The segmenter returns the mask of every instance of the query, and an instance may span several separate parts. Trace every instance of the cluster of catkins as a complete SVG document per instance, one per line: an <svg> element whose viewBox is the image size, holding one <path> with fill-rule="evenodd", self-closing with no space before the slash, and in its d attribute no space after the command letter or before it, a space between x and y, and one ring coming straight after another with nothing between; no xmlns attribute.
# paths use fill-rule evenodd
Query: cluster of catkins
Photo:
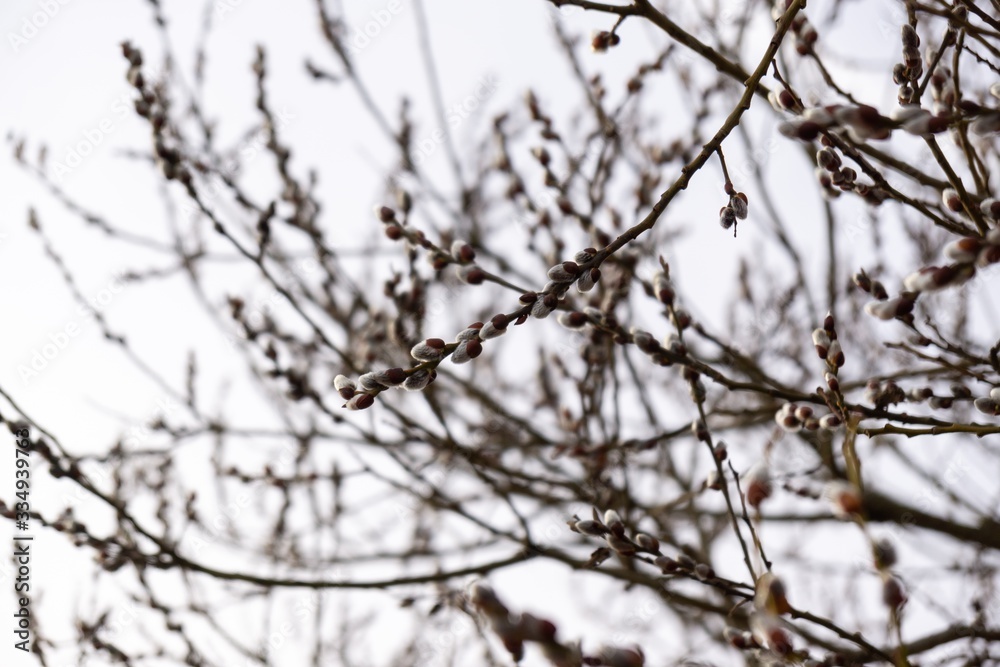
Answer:
<svg viewBox="0 0 1000 667"><path fill-rule="evenodd" d="M593 507L592 518L582 520L575 516L566 523L571 531L584 535L604 539L608 546L597 549L592 555L588 563L588 567L597 567L614 553L623 558L631 558L644 554L652 556L652 563L664 574L687 575L705 581L715 578L714 568L704 563L697 563L687 554L679 553L675 559L663 554L658 539L646 533L635 532L631 538L627 535L625 524L616 510L609 509L602 515Z"/></svg>
<svg viewBox="0 0 1000 667"><path fill-rule="evenodd" d="M573 284L582 293L590 291L600 279L602 273L598 267L585 268L598 254L595 248L587 248L575 254L574 260L558 263L547 271L549 281L541 292L526 292L520 298L521 309L510 315L499 313L487 322L474 322L458 334L452 343L440 338L428 338L412 346L411 355L420 364L410 369L395 368L365 373L357 381L340 374L334 379L335 388L347 402L344 407L356 410L370 407L378 393L395 386L414 391L422 390L436 378L436 366L448 356L456 364L466 363L483 352L483 342L505 334L510 324L521 324L530 316L542 320L556 310L560 301ZM420 231L412 229L399 219L393 209L383 206L375 210L389 239L407 241L429 251L428 257L436 271L455 263L459 279L468 284L481 284L488 276L475 262L475 251L466 241L455 240L447 252L439 248ZM569 313L560 318L560 322L572 328L582 327L595 314ZM409 208L408 201L403 208L404 214Z"/></svg>
<svg viewBox="0 0 1000 667"><path fill-rule="evenodd" d="M853 277L854 284L877 299L865 305L866 313L883 320L901 319L908 322L919 294L959 286L970 280L978 270L1000 262L1000 227L993 227L982 237L969 236L957 240L944 247L943 254L953 262L947 265L924 267L906 277L904 281L904 290L898 296L890 298L882 283L871 279L863 270ZM981 203L982 214L995 223L1000 223L1000 201L988 199ZM944 194L945 205L953 210L961 210L958 194L951 190L946 190Z"/></svg>

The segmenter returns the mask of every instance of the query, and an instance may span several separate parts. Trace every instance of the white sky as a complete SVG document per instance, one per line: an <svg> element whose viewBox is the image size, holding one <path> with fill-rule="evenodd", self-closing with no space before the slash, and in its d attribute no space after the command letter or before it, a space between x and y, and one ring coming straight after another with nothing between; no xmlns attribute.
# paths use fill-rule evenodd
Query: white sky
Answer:
<svg viewBox="0 0 1000 667"><path fill-rule="evenodd" d="M135 371L117 349L102 343L96 324L81 313L25 220L32 205L88 298L98 299L113 330L126 333L137 349L179 387L189 344L198 344L204 374L217 377L241 359L226 346L203 311L170 306L189 302L182 282L120 289L116 277L121 271L156 264L157 257L110 241L69 214L31 175L14 164L5 145L0 172L0 386L14 395L26 412L78 452L97 451L163 409L164 393ZM160 41L146 3L14 1L0 5L0 91L0 129L25 138L32 161L40 143L47 144L49 165L66 161L75 147L98 144L62 181L67 193L79 203L123 227L164 238L157 177L149 169L121 156L121 149L148 149L148 126L132 112L119 43L126 39L143 49L148 67L157 64ZM357 226L374 224L370 209L381 200L380 176L393 156L352 93L312 82L302 66L305 58L336 71L318 28L313 1L275 2L245 0L219 15L209 41L205 113L218 121L219 144L231 145L256 118L251 64L256 43L267 46L270 104L290 117L281 132L298 173L317 166L330 238L346 247L358 247ZM447 106L473 95L487 76L496 89L484 101L485 113L462 121L453 135L458 146L483 135L494 113L519 102L529 86L558 117L570 112L577 99L564 61L553 54L547 5L539 0L478 1L432 0L428 12ZM689 232L679 245L662 249L687 287L698 285L700 299L691 309L720 323L731 290L738 256L756 254L767 242L751 217L736 241L719 230L714 217L722 199L719 167L712 161L664 220ZM417 53L413 8L407 0L356 58L385 115L395 118L400 96L410 95L423 122L417 141L433 136L426 81ZM565 636L574 637L575 608L595 605L594 589L581 601L559 566L533 562L495 577L508 603L563 622ZM891 58L899 46L877 20L836 31L823 47L846 57L852 44L865 46L852 67L841 70L868 101L887 111L894 104L895 87L867 73L871 63ZM34 599L34 610L54 611L97 594L72 567L80 556L64 539L39 532L33 572L45 592ZM782 141L771 160L795 160L779 207L795 223L792 235L809 251L822 247L811 170L806 170L796 147ZM626 25L622 47L585 63L613 80L664 45L658 33ZM188 84L204 4L164 0L173 48ZM658 622L647 599L637 610L622 610L616 620L625 644L633 627ZM64 488L41 482L32 502L52 514L67 503ZM351 0L349 15L362 26L394 2ZM776 118L757 100L746 121L758 137L772 131ZM609 28L608 20L568 11L567 26L587 36L592 27ZM20 370L48 345L64 339L68 341L27 380ZM754 64L771 33L757 25L743 47ZM14 606L6 583L11 563L0 560L1 614ZM34 35L25 27L45 5L59 8ZM683 115L677 101L665 95L663 128L669 135L672 115ZM4 642L0 649L5 664L32 665ZM10 456L0 457L0 486L13 480ZM237 291L245 288L247 275L219 273ZM742 158L738 139L726 143L731 166ZM821 285L823 262L808 266L814 286ZM468 626L443 633L440 641L461 640ZM810 16L823 16L830 3L811 1ZM227 402L257 401L234 387ZM857 531L843 547L865 553ZM538 582L559 581L560 594L541 589ZM611 598L618 586L592 578ZM862 251L851 249L853 267L863 265ZM0 544L8 544L8 522L1 522ZM291 592L289 605L302 604L306 594ZM442 149L430 158L443 172ZM295 664L287 651L274 664ZM984 302L996 304L996 296L982 289ZM218 386L208 386L207 396L223 396ZM894 20L878 2L881 20ZM25 37L25 43L12 44L11 33ZM243 167L255 171L252 156Z"/></svg>

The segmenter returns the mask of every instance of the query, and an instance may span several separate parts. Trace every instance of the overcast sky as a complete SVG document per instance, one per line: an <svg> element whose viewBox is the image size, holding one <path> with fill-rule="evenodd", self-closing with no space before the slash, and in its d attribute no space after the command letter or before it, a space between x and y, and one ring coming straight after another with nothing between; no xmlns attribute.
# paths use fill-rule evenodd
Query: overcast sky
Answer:
<svg viewBox="0 0 1000 667"><path fill-rule="evenodd" d="M11 143L5 143L0 171L0 384L29 415L79 452L102 451L117 437L143 438L141 423L176 406L114 347L104 344L91 312L76 302L26 221L31 206L78 281L82 295L169 380L181 385L188 348L197 344L205 374L222 377L241 360L207 314L193 307L179 311L168 304L190 301L187 285L179 281L133 288L121 281L123 271L156 265L163 257L106 239L53 198L40 181L10 158ZM31 161L44 143L50 173L77 203L127 229L166 240L166 218L153 169L125 155L128 150L149 150L148 125L133 112L120 44L127 39L145 52L148 68L158 68L163 47L146 2L14 1L0 5L0 91L0 130L24 141ZM392 152L354 95L312 82L303 65L306 59L336 70L319 30L313 2L214 1L204 99L207 115L218 120L219 144L237 147L243 168L253 176L261 144L241 133L256 121L252 64L256 44L267 47L270 101L282 119L280 128L299 168L317 167L331 240L343 249L362 248L356 226L372 224L372 206L381 203L383 173L391 166ZM532 87L557 114L568 114L578 99L569 84L566 63L555 55L550 30L552 11L542 0L428 0L429 21L453 140L461 147L486 135L492 116L515 103ZM412 98L420 124L416 143L434 169L447 172L438 129L431 113L427 82L418 57L414 7L406 0L348 1L357 61L379 106L394 118L402 95ZM739 255L761 250L766 240L752 219L740 229L739 244L719 230L714 218L720 198L721 175L712 163L667 216L685 227L686 237L663 252L701 297L691 308L721 323ZM886 111L894 103L895 89L871 74L871 63L892 58L898 44L885 39L885 25L899 26L881 6L878 20L852 27L854 33L828 43L856 90ZM64 538L39 532L34 574L44 586L34 608L51 610L57 632L60 605L82 605L95 594L72 567L79 554ZM504 573L505 590L522 597L515 604L570 619L581 597L565 584L562 597L539 590L538 583L565 572L553 565L534 563L531 577ZM191 86L193 54L202 26L205 3L163 0L179 74ZM796 147L785 143L764 156L764 162L793 164L785 197L777 204L793 219L799 210L816 211L815 192L801 186L813 180ZM629 46L587 62L612 79L662 48L662 38L652 31L625 27ZM33 498L40 510L54 512L75 501L61 487L45 486ZM758 100L746 123L766 147L776 121ZM251 418L256 397L220 382L214 389L219 402L243 400ZM583 35L609 22L567 10L566 24ZM760 54L770 35L770 27L759 25L747 35L745 53ZM672 117L686 113L681 101L664 93L664 132L668 134ZM0 560L3 612L12 607L9 559ZM651 595L628 622L641 626L653 622L656 605ZM791 234L807 248L819 241L816 228L805 220ZM237 290L249 283L248 274L218 273ZM4 664L35 664L9 651L6 642L0 649ZM10 456L0 457L0 485L12 480ZM809 12L821 17L831 3L811 0ZM810 264L809 279L820 285L823 266ZM459 641L468 628L458 627L441 641ZM8 545L8 522L1 522L0 543ZM732 164L746 158L732 141ZM869 223L860 206L855 215L861 229ZM865 44L864 55L853 57L852 44ZM288 651L280 664L296 664Z"/></svg>

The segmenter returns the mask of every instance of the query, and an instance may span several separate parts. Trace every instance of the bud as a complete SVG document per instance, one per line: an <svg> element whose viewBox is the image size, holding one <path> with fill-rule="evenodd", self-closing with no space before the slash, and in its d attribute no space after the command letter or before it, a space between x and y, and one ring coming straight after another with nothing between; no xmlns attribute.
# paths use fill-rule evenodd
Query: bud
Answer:
<svg viewBox="0 0 1000 667"><path fill-rule="evenodd" d="M912 312L915 298L913 296L905 297L901 295L890 300L871 302L865 305L865 311L869 314L883 320L889 320L906 315Z"/></svg>
<svg viewBox="0 0 1000 667"><path fill-rule="evenodd" d="M623 538L624 535L624 524L619 514L614 509L608 509L604 515L604 523L613 534Z"/></svg>
<svg viewBox="0 0 1000 667"><path fill-rule="evenodd" d="M991 397L981 397L974 400L974 407L981 413L991 416L1000 416L1000 400L996 400ZM992 394L994 390L990 392Z"/></svg>
<svg viewBox="0 0 1000 667"><path fill-rule="evenodd" d="M898 610L907 602L907 597L904 592L901 583L895 577L889 576L883 582L883 603L892 610Z"/></svg>
<svg viewBox="0 0 1000 667"><path fill-rule="evenodd" d="M791 433L797 432L802 428L802 423L795 415L796 404L786 403L779 410L775 416L776 423L785 431Z"/></svg>
<svg viewBox="0 0 1000 667"><path fill-rule="evenodd" d="M677 562L679 568L685 570L693 570L696 564L694 560L689 556L683 553L679 554L678 553Z"/></svg>
<svg viewBox="0 0 1000 667"><path fill-rule="evenodd" d="M556 265L550 268L547 273L548 278L553 281L559 283L571 282L576 278L580 271L579 266L574 262L568 261Z"/></svg>
<svg viewBox="0 0 1000 667"><path fill-rule="evenodd" d="M828 483L824 488L823 495L830 503L833 514L838 518L846 520L860 514L863 508L862 498L858 490L854 485L840 480L835 480Z"/></svg>
<svg viewBox="0 0 1000 667"><path fill-rule="evenodd" d="M829 364L838 369L844 365L845 361L845 356L842 350L841 345L839 340L833 340L830 345L827 357L828 364Z"/></svg>
<svg viewBox="0 0 1000 667"><path fill-rule="evenodd" d="M744 220L748 217L748 200L746 195L742 192L738 192L730 198L730 205L732 208L737 219Z"/></svg>
<svg viewBox="0 0 1000 667"><path fill-rule="evenodd" d="M1000 200L992 198L987 198L982 201L980 208L984 215L995 221L1000 220Z"/></svg>
<svg viewBox="0 0 1000 667"><path fill-rule="evenodd" d="M763 462L761 462L752 467L746 475L746 485L745 496L747 504L756 509L772 494L773 490L768 468Z"/></svg>
<svg viewBox="0 0 1000 667"><path fill-rule="evenodd" d="M970 279L975 272L975 267L971 264L955 264L942 267L925 267L910 275L904 280L904 286L906 290L914 292L939 290L946 287L959 285Z"/></svg>
<svg viewBox="0 0 1000 667"><path fill-rule="evenodd" d="M414 346L411 350L411 356L418 361L424 362L437 360L442 357L445 346L445 341L438 338L430 338Z"/></svg>
<svg viewBox="0 0 1000 667"><path fill-rule="evenodd" d="M828 371L824 373L827 384L831 391L839 393L840 389L839 380L836 375Z"/></svg>
<svg viewBox="0 0 1000 667"><path fill-rule="evenodd" d="M852 140L859 142L863 142L869 139L879 140L888 138L895 121L881 115L873 106L863 104L855 106L840 106L833 110L833 115L836 120L847 128Z"/></svg>
<svg viewBox="0 0 1000 667"><path fill-rule="evenodd" d="M629 540L622 536L613 533L606 536L605 539L608 544L614 551L623 556L634 556L637 552L637 547Z"/></svg>
<svg viewBox="0 0 1000 667"><path fill-rule="evenodd" d="M726 206L720 209L719 218L720 225L725 229L731 228L737 222L737 217L735 209L731 206Z"/></svg>
<svg viewBox="0 0 1000 667"><path fill-rule="evenodd" d="M742 650L750 649L754 647L754 643L748 634L733 627L727 626L724 631L724 637L729 644L735 648Z"/></svg>
<svg viewBox="0 0 1000 667"><path fill-rule="evenodd" d="M533 305L531 311L531 315L538 319L544 319L553 311L558 303L558 300L554 294L547 294L542 298L536 300Z"/></svg>
<svg viewBox="0 0 1000 667"><path fill-rule="evenodd" d="M829 413L820 418L819 423L820 428L827 430L834 430L843 425L843 420L837 415L833 413Z"/></svg>
<svg viewBox="0 0 1000 667"><path fill-rule="evenodd" d="M399 240L403 235L403 231L402 227L397 224L387 224L384 229L384 232L390 240Z"/></svg>
<svg viewBox="0 0 1000 667"><path fill-rule="evenodd" d="M403 389L410 391L418 391L422 390L433 381L435 374L427 370L420 369L414 372L403 382Z"/></svg>
<svg viewBox="0 0 1000 667"><path fill-rule="evenodd" d="M585 293L591 290L599 280L601 275L600 269L595 267L583 273L577 282L577 288L580 293Z"/></svg>
<svg viewBox="0 0 1000 667"><path fill-rule="evenodd" d="M482 351L482 344L478 338L460 342L450 357L454 364L463 364L480 355Z"/></svg>
<svg viewBox="0 0 1000 667"><path fill-rule="evenodd" d="M654 565L660 569L665 574L675 572L678 568L678 563L670 557L660 555L654 559Z"/></svg>
<svg viewBox="0 0 1000 667"><path fill-rule="evenodd" d="M390 387L401 385L407 379L407 375L404 369L396 367L379 371L375 373L375 380L381 384Z"/></svg>
<svg viewBox="0 0 1000 667"><path fill-rule="evenodd" d="M976 260L976 265L980 267L985 267L1000 262L1000 244L994 243L983 248ZM992 234L995 230L991 230Z"/></svg>
<svg viewBox="0 0 1000 667"><path fill-rule="evenodd" d="M376 207L376 214L380 221L384 223L387 223L395 221L395 211L387 206L382 206L380 207Z"/></svg>
<svg viewBox="0 0 1000 667"><path fill-rule="evenodd" d="M611 42L612 34L607 31L595 31L592 37L591 46L592 51L596 53L602 53L607 51L612 44Z"/></svg>
<svg viewBox="0 0 1000 667"><path fill-rule="evenodd" d="M655 274L653 282L653 286L654 294L661 303L668 306L672 305L675 297L675 290L669 278L666 273L660 271Z"/></svg>
<svg viewBox="0 0 1000 667"><path fill-rule="evenodd" d="M471 245L464 241L460 240L455 240L451 246L450 252L455 261L461 264L469 264L473 262L475 258L475 252Z"/></svg>
<svg viewBox="0 0 1000 667"><path fill-rule="evenodd" d="M750 624L754 639L761 645L779 655L787 655L792 652L793 648L789 635L781 626L778 618L767 614L755 613L750 616Z"/></svg>
<svg viewBox="0 0 1000 667"><path fill-rule="evenodd" d="M387 386L380 383L376 378L376 374L373 372L369 372L360 376L358 380L358 384L364 392L376 392L384 390L388 388Z"/></svg>
<svg viewBox="0 0 1000 667"><path fill-rule="evenodd" d="M949 188L945 188L942 193L942 202L946 208L954 212L958 212L962 210L962 205L960 197L956 190Z"/></svg>
<svg viewBox="0 0 1000 667"><path fill-rule="evenodd" d="M582 520L580 521L576 521L573 525L574 530L582 534L597 537L603 537L608 531L606 527L601 523L594 520Z"/></svg>
<svg viewBox="0 0 1000 667"><path fill-rule="evenodd" d="M817 138L823 128L818 122L804 118L784 122L778 125L778 129L781 134L789 138L796 139L807 142L811 142Z"/></svg>
<svg viewBox="0 0 1000 667"><path fill-rule="evenodd" d="M693 401L697 403L703 403L707 397L707 391L703 382L699 379L695 379L689 383L689 393Z"/></svg>
<svg viewBox="0 0 1000 667"><path fill-rule="evenodd" d="M650 333L633 327L631 331L632 338L634 343L639 349L648 354L656 352L660 350L659 344L654 337Z"/></svg>
<svg viewBox="0 0 1000 667"><path fill-rule="evenodd" d="M566 328L574 330L583 328L588 322L588 318L584 313L577 311L561 312L557 319L560 324Z"/></svg>
<svg viewBox="0 0 1000 667"><path fill-rule="evenodd" d="M818 166L829 172L833 172L838 171L842 163L839 154L833 148L825 147L816 152L816 161Z"/></svg>
<svg viewBox="0 0 1000 667"><path fill-rule="evenodd" d="M590 261L596 257L597 249L588 247L581 251L577 252L574 256L574 261L578 264L584 264Z"/></svg>
<svg viewBox="0 0 1000 667"><path fill-rule="evenodd" d="M347 400L353 397L357 386L356 382L352 379L344 375L340 374L335 377L334 382L334 387L341 397Z"/></svg>
<svg viewBox="0 0 1000 667"><path fill-rule="evenodd" d="M709 489L717 491L722 489L722 479L717 469L711 469L708 474L705 481L705 487Z"/></svg>
<svg viewBox="0 0 1000 667"><path fill-rule="evenodd" d="M491 587L483 581L476 581L469 588L469 592L468 596L474 607L479 611L491 619L500 618L506 619L509 614L508 610L500 601Z"/></svg>
<svg viewBox="0 0 1000 667"><path fill-rule="evenodd" d="M766 572L757 579L754 598L754 605L757 609L773 615L781 615L791 612L791 607L787 600L785 587L781 579L770 572Z"/></svg>
<svg viewBox="0 0 1000 667"><path fill-rule="evenodd" d="M968 263L974 262L984 245L981 239L973 237L966 237L948 244L944 249L944 255L949 258L957 262Z"/></svg>
<svg viewBox="0 0 1000 667"><path fill-rule="evenodd" d="M456 342L464 342L470 340L479 338L479 334L483 325L481 322L477 322L470 325L456 336Z"/></svg>
<svg viewBox="0 0 1000 667"><path fill-rule="evenodd" d="M812 332L812 339L818 355L820 359L827 359L828 354L831 341L828 333L825 329L817 328Z"/></svg>
<svg viewBox="0 0 1000 667"><path fill-rule="evenodd" d="M896 550L891 541L884 537L873 544L873 556L875 567L880 570L886 570L894 565L897 560Z"/></svg>
<svg viewBox="0 0 1000 667"><path fill-rule="evenodd" d="M509 322L508 316L504 314L497 314L479 330L479 338L483 340L487 340L501 336L506 333Z"/></svg>
<svg viewBox="0 0 1000 667"><path fill-rule="evenodd" d="M556 633L556 628L553 623L545 619L540 619L529 613L521 613L518 624L517 631L523 640L546 643L554 641Z"/></svg>
<svg viewBox="0 0 1000 667"><path fill-rule="evenodd" d="M355 395L343 406L350 410L362 410L372 406L374 402L374 397L372 394L360 393Z"/></svg>
<svg viewBox="0 0 1000 667"><path fill-rule="evenodd" d="M786 89L778 91L773 90L769 92L768 99L772 106L777 111L793 110L796 105L794 96Z"/></svg>
<svg viewBox="0 0 1000 667"><path fill-rule="evenodd" d="M474 285L482 284L486 277L486 273L481 268L474 264L465 264L456 267L456 274L463 283Z"/></svg>
<svg viewBox="0 0 1000 667"><path fill-rule="evenodd" d="M612 553L611 550L606 547L600 547L593 552L590 557L586 566L593 568L598 566L609 558L610 558Z"/></svg>
<svg viewBox="0 0 1000 667"><path fill-rule="evenodd" d="M637 533L634 540L641 550L653 554L660 554L659 541L654 537L644 533Z"/></svg>

